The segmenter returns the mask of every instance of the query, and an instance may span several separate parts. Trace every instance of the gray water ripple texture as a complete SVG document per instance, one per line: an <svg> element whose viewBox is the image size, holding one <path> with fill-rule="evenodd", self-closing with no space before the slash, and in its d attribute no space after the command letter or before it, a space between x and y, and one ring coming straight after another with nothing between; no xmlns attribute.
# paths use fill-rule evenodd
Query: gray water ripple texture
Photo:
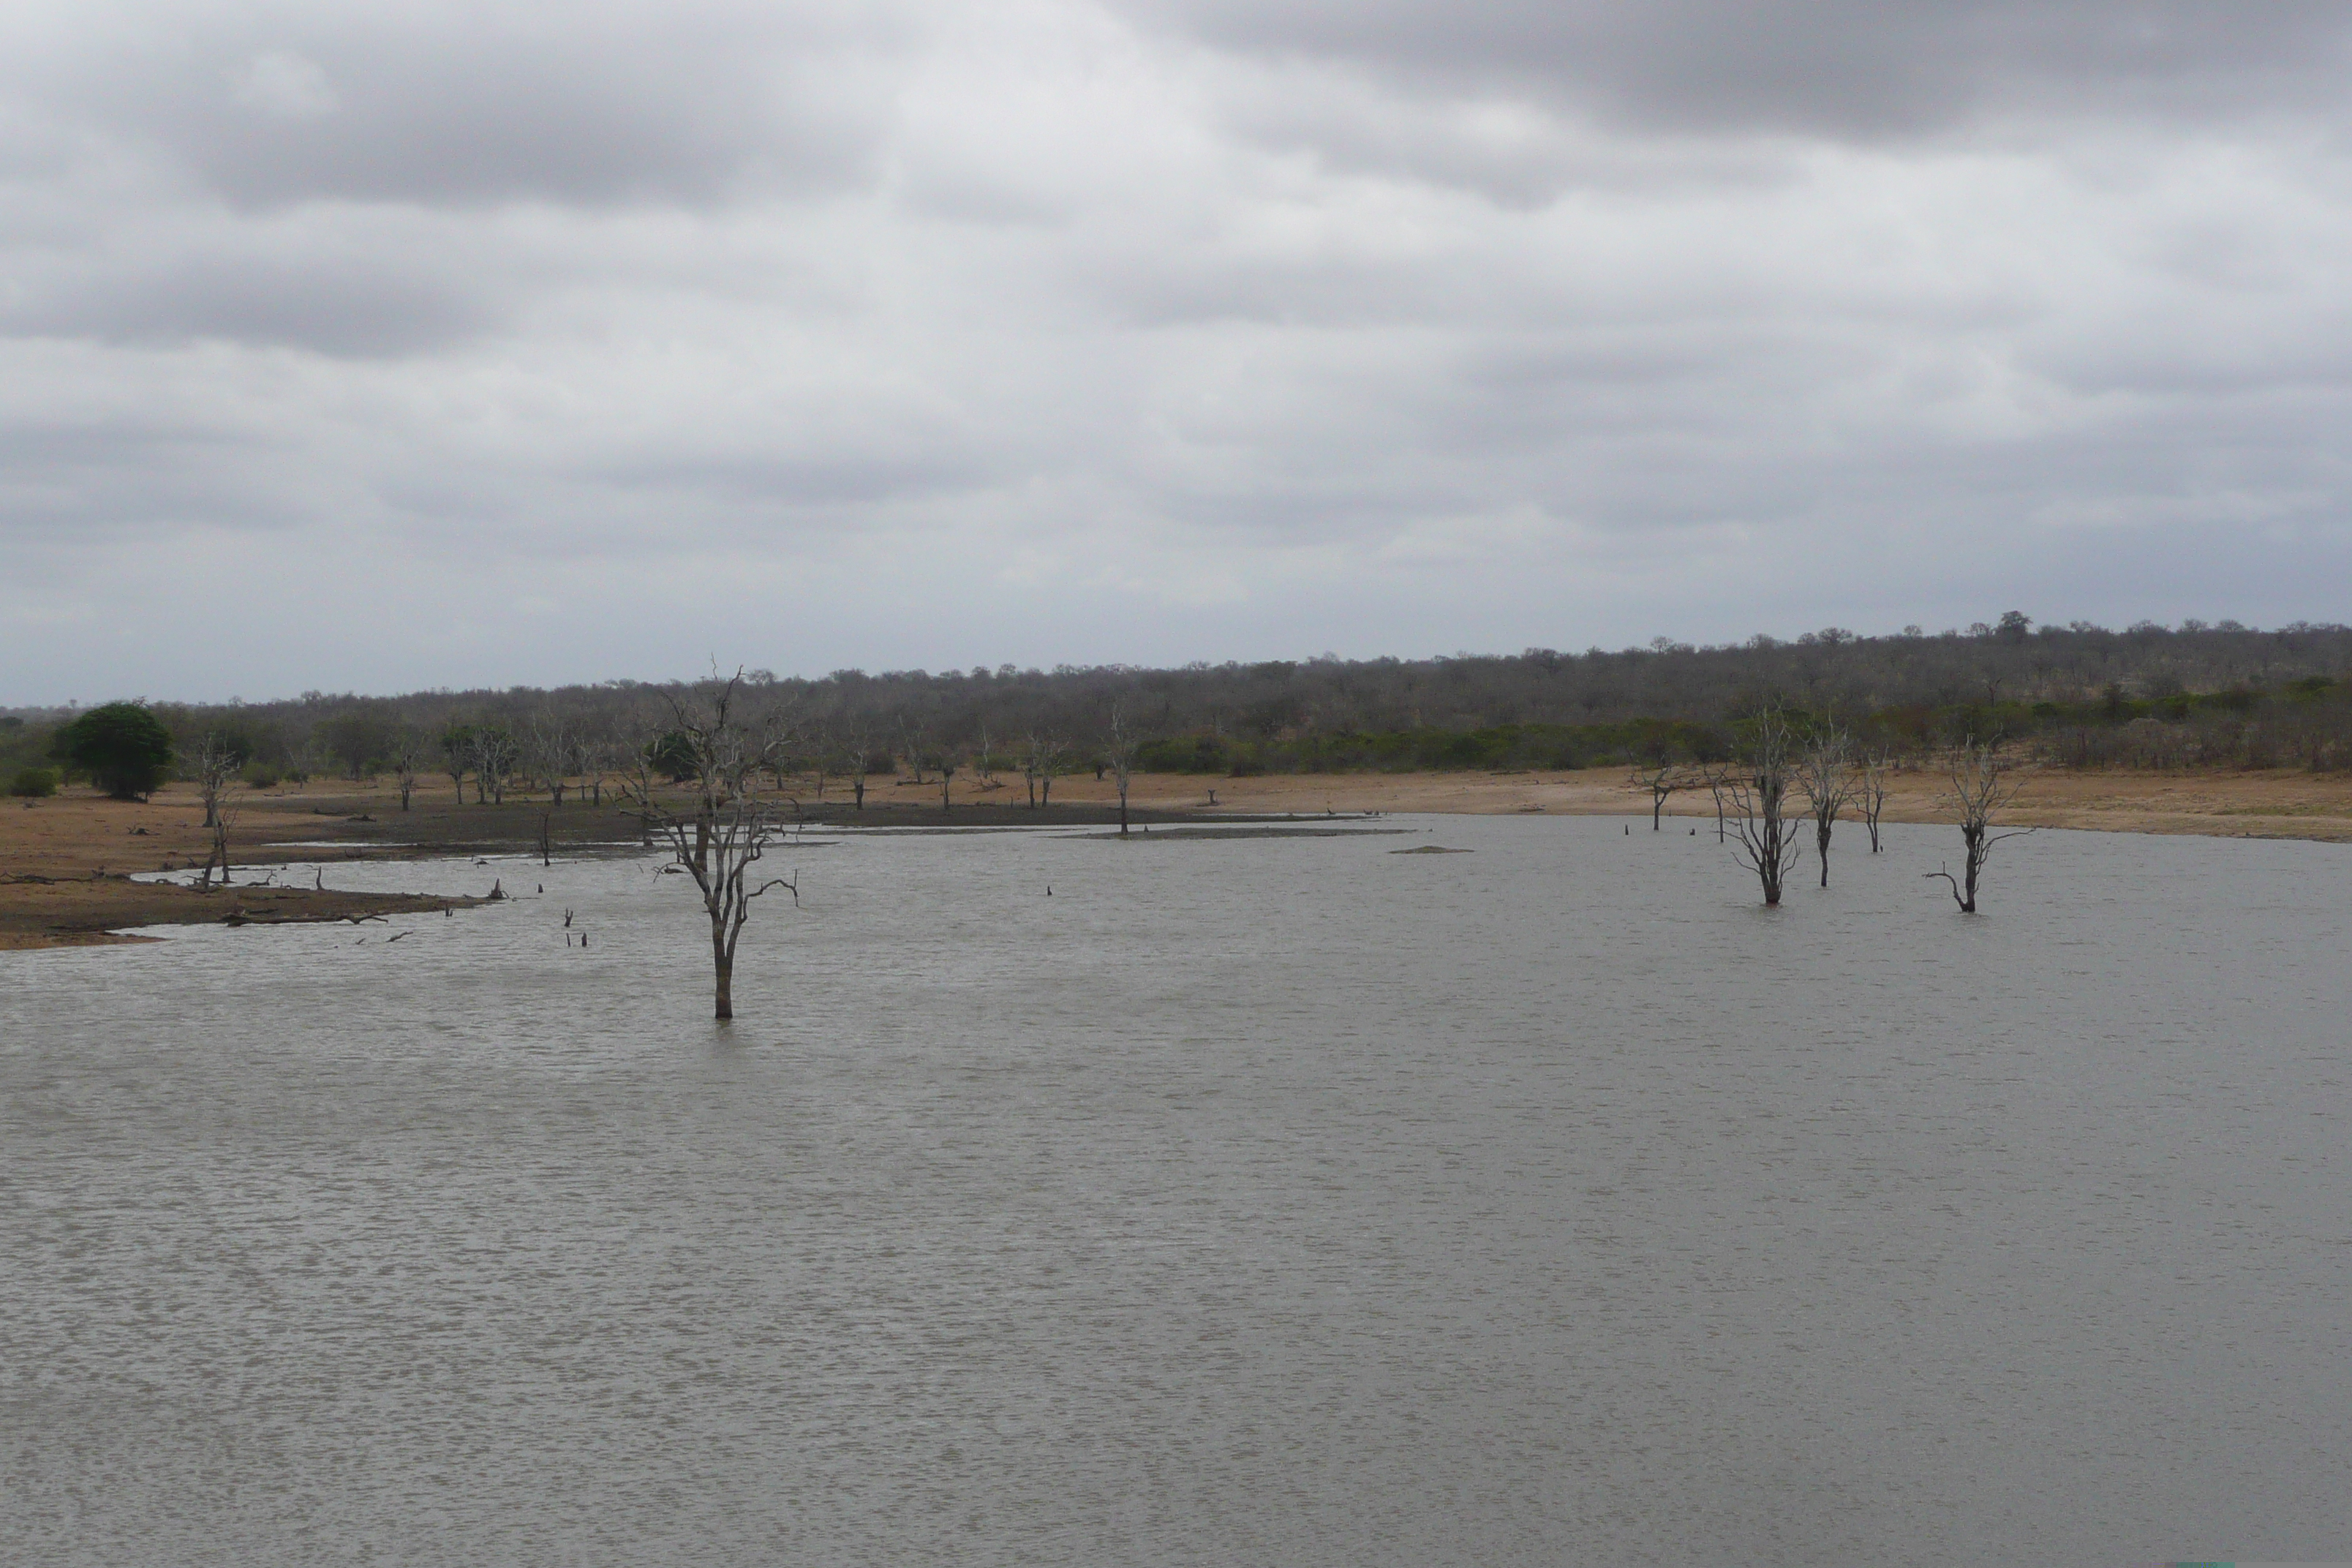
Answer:
<svg viewBox="0 0 2352 1568"><path fill-rule="evenodd" d="M330 867L330 885L545 890L512 903L355 928L187 929L146 947L0 955L0 1557L29 1563L1451 1563L2067 1561L2352 1556L2352 1168L2350 850L2323 846L2046 833L2000 848L1976 921L1927 883L1951 830L1897 828L1882 857L1842 831L1830 888L1761 911L1709 833L1650 834L1646 820L1391 819L1420 837L1129 842L1044 835L846 837L801 868L804 908L767 901L745 938L733 1027L713 1026L692 893L641 859Z"/></svg>

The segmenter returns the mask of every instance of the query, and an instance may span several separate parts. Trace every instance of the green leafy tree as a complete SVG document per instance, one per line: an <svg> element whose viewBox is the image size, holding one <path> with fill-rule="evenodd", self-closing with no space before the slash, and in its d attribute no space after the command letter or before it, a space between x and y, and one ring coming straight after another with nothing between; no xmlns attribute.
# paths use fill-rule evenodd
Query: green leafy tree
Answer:
<svg viewBox="0 0 2352 1568"><path fill-rule="evenodd" d="M652 767L673 784L682 784L698 776L700 763L696 751L694 737L684 730L669 730L646 746L646 755Z"/></svg>
<svg viewBox="0 0 2352 1568"><path fill-rule="evenodd" d="M91 709L56 731L52 753L94 781L114 799L128 800L143 799L168 778L173 760L172 740L163 723L144 702L121 701Z"/></svg>

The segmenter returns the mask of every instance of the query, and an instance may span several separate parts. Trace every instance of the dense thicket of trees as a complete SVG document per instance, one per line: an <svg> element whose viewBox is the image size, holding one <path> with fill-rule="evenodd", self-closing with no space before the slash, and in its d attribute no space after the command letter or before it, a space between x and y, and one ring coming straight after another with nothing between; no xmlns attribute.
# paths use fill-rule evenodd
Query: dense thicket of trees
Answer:
<svg viewBox="0 0 2352 1568"><path fill-rule="evenodd" d="M891 764L929 770L978 759L985 733L991 767L1016 773L1042 748L1058 748L1071 768L1101 763L1115 707L1145 769L1216 773L1401 768L1527 768L1714 760L1728 753L1738 718L1773 701L1798 716L1835 720L1861 743L1916 752L1970 735L2021 741L2058 764L2166 768L2223 765L2352 769L2352 627L2300 624L2270 632L2221 624L2037 626L2015 612L1966 631L1864 638L1832 627L1795 639L1702 648L1661 639L1648 647L1436 658L1204 664L1162 669L1108 667L835 673L817 679L752 675L765 700L790 705L802 735L797 763L839 773ZM494 795L522 742L560 734L577 775L620 765L657 718L659 687L619 681L558 689L425 692L387 699L310 692L294 700L230 707L157 706L182 752L207 733L236 745L252 776L387 773L404 745L423 768L490 769ZM0 727L0 764L39 760L63 715L20 710Z"/></svg>

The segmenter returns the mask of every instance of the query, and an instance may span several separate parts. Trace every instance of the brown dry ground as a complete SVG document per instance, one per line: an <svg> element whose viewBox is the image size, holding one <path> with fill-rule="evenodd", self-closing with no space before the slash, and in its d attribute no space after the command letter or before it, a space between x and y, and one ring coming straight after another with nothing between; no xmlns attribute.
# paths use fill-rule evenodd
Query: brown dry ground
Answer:
<svg viewBox="0 0 2352 1568"><path fill-rule="evenodd" d="M234 913L251 922L363 919L372 914L463 905L467 900L249 887L250 868L235 889L206 892L128 881L129 873L200 865L207 842L201 806L186 785L173 785L145 804L111 802L80 790L45 802L0 804L0 949L88 944L130 927L217 921ZM1649 796L1620 768L1560 773L1287 775L1244 779L1139 774L1129 795L1139 820L1202 814L1278 816L1378 812L1634 815L1648 811ZM2033 772L2003 819L2019 824L2114 831L2352 841L2352 780L2289 773L2163 774ZM536 839L540 813L535 802L493 806L453 803L446 780L420 791L405 814L390 785L322 784L262 793L236 790L232 847L240 868L352 858L408 858L526 847ZM872 781L864 814L853 813L839 781L801 798L812 816L873 826L1034 824L1022 781L1008 774L993 784L960 776L943 814L937 788ZM1950 821L1941 777L1928 771L1895 775L1885 819L1911 823ZM571 804L553 817L558 846L632 841L638 830L616 810ZM1085 774L1056 781L1055 821L1107 821L1117 803L1114 785ZM1669 815L1708 817L1714 806L1703 793L1672 798Z"/></svg>

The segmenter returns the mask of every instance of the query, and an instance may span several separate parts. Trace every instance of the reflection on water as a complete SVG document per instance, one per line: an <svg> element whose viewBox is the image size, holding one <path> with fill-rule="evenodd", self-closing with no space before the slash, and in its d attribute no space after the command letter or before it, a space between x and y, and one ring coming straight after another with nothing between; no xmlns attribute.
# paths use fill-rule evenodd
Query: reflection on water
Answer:
<svg viewBox="0 0 2352 1568"><path fill-rule="evenodd" d="M803 868L803 910L766 900L746 938L732 1031L711 1025L691 891L642 860L330 867L331 884L526 892L519 902L362 926L182 931L155 946L0 955L0 1558L47 1563L1169 1563L1853 1562L2335 1555L2352 1536L2352 1395L2341 1327L2352 1273L2347 851L2322 846L2042 835L1997 852L1984 919L1965 921L1921 878L1951 830L1896 829L1887 856L1842 852L1831 889L1758 910L1711 839L1605 820L1390 819L1465 856L1394 856L1416 840L847 837Z"/></svg>

